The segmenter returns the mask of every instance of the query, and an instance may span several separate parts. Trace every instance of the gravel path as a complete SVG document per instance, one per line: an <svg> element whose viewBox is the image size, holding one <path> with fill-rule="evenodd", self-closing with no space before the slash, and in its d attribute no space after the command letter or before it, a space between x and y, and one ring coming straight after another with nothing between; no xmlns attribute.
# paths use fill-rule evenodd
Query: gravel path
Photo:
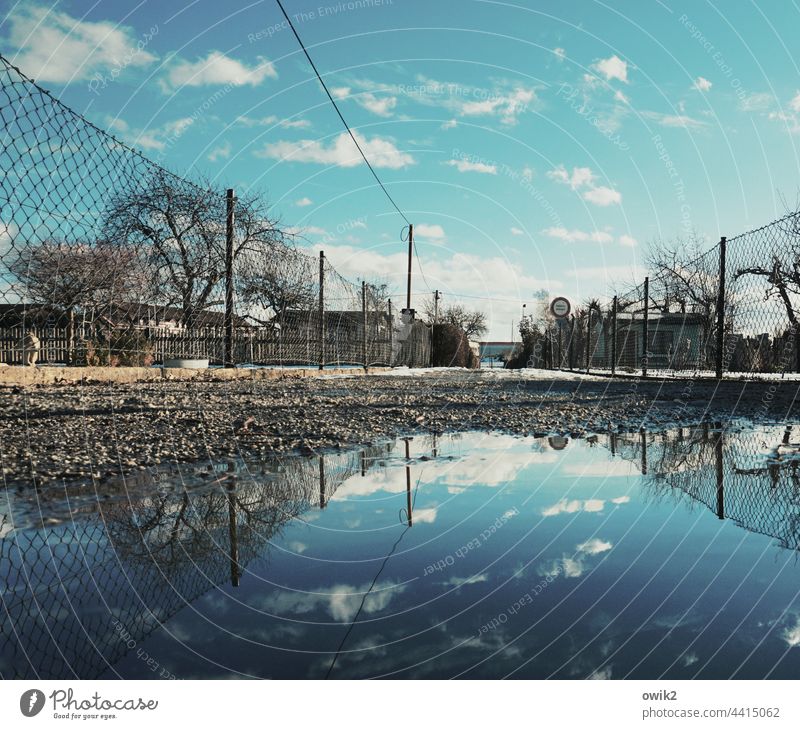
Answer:
<svg viewBox="0 0 800 729"><path fill-rule="evenodd" d="M82 483L159 464L217 458L347 447L401 434L479 429L530 435L563 434L574 435L609 430L659 429L671 425L744 418L761 422L782 422L798 415L794 405L799 382L667 382L575 377L536 379L536 372L447 371L404 376L380 375L261 381L106 384L0 388L0 460L7 485L22 488L65 479Z"/></svg>

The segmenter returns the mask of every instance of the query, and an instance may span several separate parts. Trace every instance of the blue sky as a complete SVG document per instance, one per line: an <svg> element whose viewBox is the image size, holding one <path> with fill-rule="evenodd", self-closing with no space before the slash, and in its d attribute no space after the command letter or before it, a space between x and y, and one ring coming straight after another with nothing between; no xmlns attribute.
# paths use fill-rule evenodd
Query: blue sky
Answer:
<svg viewBox="0 0 800 729"><path fill-rule="evenodd" d="M443 289L446 303L460 301L483 308L491 316L491 337L507 339L522 307L540 287L575 300L608 292L611 284L640 276L648 241L697 233L711 243L770 221L796 204L800 113L798 11L791 3L711 2L514 2L393 0L349 2L287 0L284 5L383 181L415 227L424 280L415 264L414 292ZM405 247L399 238L403 222L385 199L350 142L273 0L241 3L193 2L88 3L74 0L55 4L5 3L0 42L3 54L76 110L177 173L208 176L222 186L263 189L286 225L303 231L311 247L323 247L332 263L347 276L384 277L398 293L404 289Z"/></svg>

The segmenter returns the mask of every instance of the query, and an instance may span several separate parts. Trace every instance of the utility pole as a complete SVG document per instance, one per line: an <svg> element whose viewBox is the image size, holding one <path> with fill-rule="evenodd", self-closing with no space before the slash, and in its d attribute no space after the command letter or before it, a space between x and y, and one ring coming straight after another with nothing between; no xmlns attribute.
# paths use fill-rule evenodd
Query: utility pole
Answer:
<svg viewBox="0 0 800 729"><path fill-rule="evenodd" d="M407 304L406 309L410 311L411 309L411 283L412 267L413 245L413 225L409 223L408 246L408 254L407 277Z"/></svg>
<svg viewBox="0 0 800 729"><path fill-rule="evenodd" d="M434 325L438 324L438 313L439 309L438 304L440 297L440 293L438 289L434 293Z"/></svg>

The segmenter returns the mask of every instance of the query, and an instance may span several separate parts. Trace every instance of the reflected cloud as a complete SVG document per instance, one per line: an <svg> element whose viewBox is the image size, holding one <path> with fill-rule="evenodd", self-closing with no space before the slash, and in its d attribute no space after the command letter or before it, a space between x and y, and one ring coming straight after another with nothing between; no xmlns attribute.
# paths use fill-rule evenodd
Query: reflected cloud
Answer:
<svg viewBox="0 0 800 729"><path fill-rule="evenodd" d="M452 577L441 584L447 587L459 587L464 585L488 582L488 573L481 573L468 577Z"/></svg>
<svg viewBox="0 0 800 729"><path fill-rule="evenodd" d="M360 586L341 584L305 592L280 590L260 600L254 606L264 611L283 617L296 617L318 612L326 612L336 622L351 622L364 600L363 614L374 614L385 610L394 599L405 591L406 587L389 580L377 582L370 592L370 584L366 583Z"/></svg>
<svg viewBox="0 0 800 729"><path fill-rule="evenodd" d="M576 553L572 555L565 553L559 558L551 560L539 566L537 572L540 576L554 578L561 576L568 578L578 578L582 576L590 565L587 564L587 558L611 550L613 545L609 542L597 538L593 538L576 546Z"/></svg>
<svg viewBox="0 0 800 729"><path fill-rule="evenodd" d="M604 506L604 500L595 499L581 500L571 500L563 499L555 504L542 510L542 516L548 517L566 513L571 514L581 512L598 512L603 510Z"/></svg>
<svg viewBox="0 0 800 729"><path fill-rule="evenodd" d="M791 647L796 647L800 646L800 616L798 616L795 625L786 628L782 634L782 639Z"/></svg>

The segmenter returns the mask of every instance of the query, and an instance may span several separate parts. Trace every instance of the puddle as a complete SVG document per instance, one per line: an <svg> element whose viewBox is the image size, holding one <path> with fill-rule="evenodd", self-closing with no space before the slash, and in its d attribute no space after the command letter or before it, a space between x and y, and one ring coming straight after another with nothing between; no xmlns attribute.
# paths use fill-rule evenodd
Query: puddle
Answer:
<svg viewBox="0 0 800 729"><path fill-rule="evenodd" d="M0 674L4 678L361 678L365 677L674 678L795 678L800 670L800 430L778 426L722 433L712 428L586 438L526 438L476 433L402 440L345 453L251 463L231 462L146 472L97 496L86 492L68 502L53 492L35 502L9 491L0 508L0 587L5 615L0 628Z"/></svg>

